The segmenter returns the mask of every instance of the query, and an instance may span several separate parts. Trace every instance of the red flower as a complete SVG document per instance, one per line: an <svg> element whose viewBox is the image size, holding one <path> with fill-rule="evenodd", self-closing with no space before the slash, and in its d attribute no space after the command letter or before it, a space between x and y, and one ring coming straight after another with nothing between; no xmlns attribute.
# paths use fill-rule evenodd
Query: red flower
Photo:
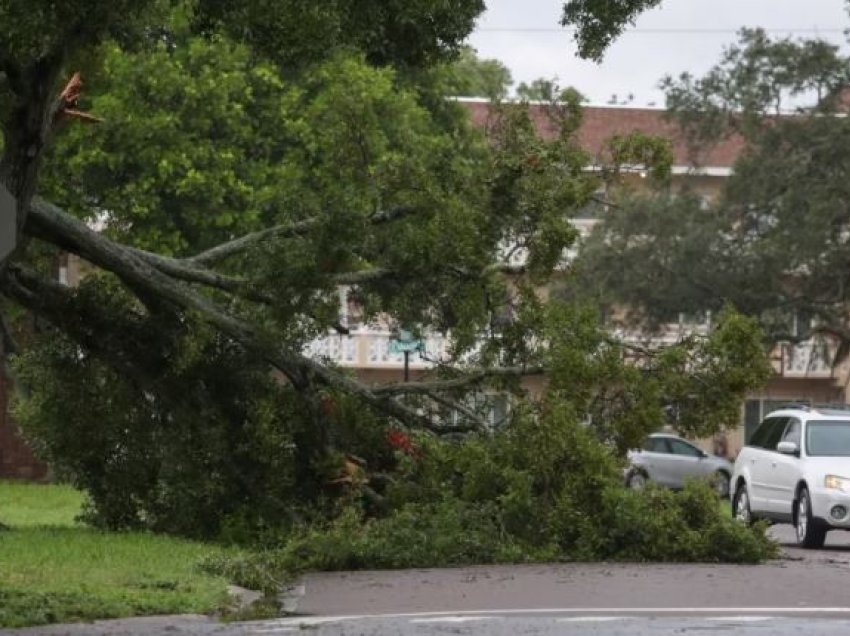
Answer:
<svg viewBox="0 0 850 636"><path fill-rule="evenodd" d="M421 455L421 451L415 446L407 434L398 430L391 430L387 432L387 441L389 445L398 450L399 450L412 457L418 457Z"/></svg>

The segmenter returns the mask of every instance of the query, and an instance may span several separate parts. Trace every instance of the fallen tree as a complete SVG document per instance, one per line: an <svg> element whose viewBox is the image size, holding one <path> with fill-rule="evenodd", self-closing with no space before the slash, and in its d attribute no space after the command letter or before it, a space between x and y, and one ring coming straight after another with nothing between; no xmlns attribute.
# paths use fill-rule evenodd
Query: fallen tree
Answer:
<svg viewBox="0 0 850 636"><path fill-rule="evenodd" d="M600 178L573 139L582 113L572 97L547 109L556 138L545 142L522 106L494 106L484 135L469 126L465 111L439 93L442 72L483 6L471 0L441 11L426 3L362 3L357 14L339 2L315 12L292 1L271 16L264 3L102 3L68 4L55 14L32 12L32 2L0 6L3 150L0 179L17 197L18 251L0 267L5 352L12 352L23 398L16 413L45 458L91 496L90 520L109 527L143 527L198 536L253 536L265 529L336 515L340 504L362 496L370 514L384 513L399 464L387 434L420 430L436 436L483 433L488 411L471 396L502 391L516 396L518 413L544 415L555 406L589 425L598 443L621 454L664 423L665 407L675 406L681 431L706 435L736 419L737 399L767 373L754 326L733 316L708 339L690 339L668 350L637 352L603 334L591 313L541 302L539 290L552 276L567 277L561 256L576 238L569 216L590 201ZM340 318L340 286L365 321L449 335L452 346L416 382L376 384L304 351L313 340L350 330ZM652 174L666 174L664 143L641 138L612 145L611 162L629 164L649 155L659 158ZM78 289L55 282L52 269L62 252L81 258L87 271ZM546 391L528 403L521 378L546 373ZM371 475L366 488L351 488L362 468Z"/></svg>

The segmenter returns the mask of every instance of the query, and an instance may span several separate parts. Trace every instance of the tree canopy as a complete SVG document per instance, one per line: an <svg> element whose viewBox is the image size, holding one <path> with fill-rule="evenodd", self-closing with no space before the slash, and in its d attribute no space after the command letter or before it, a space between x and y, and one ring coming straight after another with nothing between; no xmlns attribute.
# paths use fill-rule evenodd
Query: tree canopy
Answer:
<svg viewBox="0 0 850 636"><path fill-rule="evenodd" d="M570 0L565 3L561 23L564 26L576 28L574 37L578 47L578 53L582 57L600 61L608 47L641 13L660 4L662 0Z"/></svg>
<svg viewBox="0 0 850 636"><path fill-rule="evenodd" d="M503 63L495 59L480 58L474 49L468 46L461 49L458 58L437 72L443 79L442 89L446 95L461 97L480 97L494 99L502 99L506 97L513 82L510 71Z"/></svg>
<svg viewBox="0 0 850 636"><path fill-rule="evenodd" d="M848 160L847 147L846 91L850 81L850 61L834 46L815 40L770 39L762 30L745 30L738 45L730 48L717 66L701 79L688 75L667 79L668 105L697 157L714 143L737 134L745 148L720 198L710 202L694 194L663 191L626 200L608 212L585 252L584 271L589 287L601 287L608 296L605 302L624 303L653 324L682 312L714 311L729 303L760 319L771 342L804 340L820 332L848 341L847 265L849 256L846 168Z"/></svg>

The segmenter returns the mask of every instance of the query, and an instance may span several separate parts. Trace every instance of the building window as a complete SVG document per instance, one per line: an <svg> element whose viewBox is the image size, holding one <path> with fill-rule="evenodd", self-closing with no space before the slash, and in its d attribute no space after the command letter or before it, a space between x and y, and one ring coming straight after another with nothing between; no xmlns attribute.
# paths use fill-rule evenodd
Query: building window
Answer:
<svg viewBox="0 0 850 636"><path fill-rule="evenodd" d="M472 412L480 419L484 421L491 430L497 430L507 423L510 413L510 404L508 395L496 393L476 393L466 397L462 402L464 406ZM450 420L453 424L462 424L467 423L465 414L457 410L452 410Z"/></svg>

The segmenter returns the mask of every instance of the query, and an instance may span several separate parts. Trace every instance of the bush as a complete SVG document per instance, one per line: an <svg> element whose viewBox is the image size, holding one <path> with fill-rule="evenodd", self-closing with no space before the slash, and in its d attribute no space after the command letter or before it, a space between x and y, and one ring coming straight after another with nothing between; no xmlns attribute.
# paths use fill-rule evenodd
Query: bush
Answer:
<svg viewBox="0 0 850 636"><path fill-rule="evenodd" d="M86 522L105 529L146 529L197 538L218 537L225 531L234 541L252 537L269 526L279 527L293 522L293 511L312 485L295 477L299 466L292 448L304 420L295 399L275 387L264 368L250 365L240 352L214 337L183 344L199 350L185 352L176 369L160 378L162 393L149 393L91 356L81 354L79 348L60 335L49 334L16 361L22 380L29 386L38 387L29 399L17 402L16 416L41 456L49 462L57 475L87 493ZM173 384L180 387L178 397L166 389Z"/></svg>
<svg viewBox="0 0 850 636"><path fill-rule="evenodd" d="M761 525L749 527L736 521L722 510L718 497L707 483L694 481L678 492L652 487L640 492L633 491L623 488L611 488L604 493L599 514L586 525L575 551L576 557L590 560L601 559L636 561L677 562L716 562L755 563L776 556L778 548L765 534L765 527Z"/></svg>
<svg viewBox="0 0 850 636"><path fill-rule="evenodd" d="M679 493L652 487L640 492L624 488L616 462L608 447L594 438L590 429L579 423L566 408L550 408L537 418L520 414L505 431L453 444L430 437L415 437L416 456L399 456L398 480L386 493L390 512L384 516L368 516L354 495L349 506L333 521L302 528L266 561L268 567L285 571L428 567L514 562L619 560L630 561L755 563L777 555L777 546L765 536L765 526L744 527L725 512L718 497L707 483L696 480Z"/></svg>
<svg viewBox="0 0 850 636"><path fill-rule="evenodd" d="M291 539L282 551L283 558L280 562L292 570L325 570L386 569L421 567L440 567L538 560L551 555L536 551L505 532L498 525L498 512L495 505L473 505L453 498L438 503L408 504L383 519L363 519L355 510L350 510L324 529L309 529Z"/></svg>
<svg viewBox="0 0 850 636"><path fill-rule="evenodd" d="M138 386L58 334L47 334L16 361L23 382L39 389L17 407L18 418L56 471L89 494L88 522L111 529L138 528L275 548L267 567L255 561L227 564L240 577L266 587L278 578L275 570L432 566L551 559L753 562L775 554L761 527L744 529L721 515L716 497L703 485L692 485L679 494L651 489L639 494L625 491L616 453L650 427L660 415L660 393L645 392L646 369L622 368L619 354L601 339L594 322L567 319L553 357L547 393L541 402L517 401L509 423L500 431L449 442L429 433L394 430L355 399L322 388L305 400L293 386L277 382L241 349L198 324L190 337L181 324L162 325L156 336L171 335L174 354L151 386ZM588 424L589 402L605 401L593 390L600 376L611 386L629 390L615 418ZM120 296L91 280L79 292L103 303L122 303ZM134 324L129 316L124 326L129 340L144 344L155 326ZM643 395L636 413L632 400ZM139 353L159 355L142 346Z"/></svg>

